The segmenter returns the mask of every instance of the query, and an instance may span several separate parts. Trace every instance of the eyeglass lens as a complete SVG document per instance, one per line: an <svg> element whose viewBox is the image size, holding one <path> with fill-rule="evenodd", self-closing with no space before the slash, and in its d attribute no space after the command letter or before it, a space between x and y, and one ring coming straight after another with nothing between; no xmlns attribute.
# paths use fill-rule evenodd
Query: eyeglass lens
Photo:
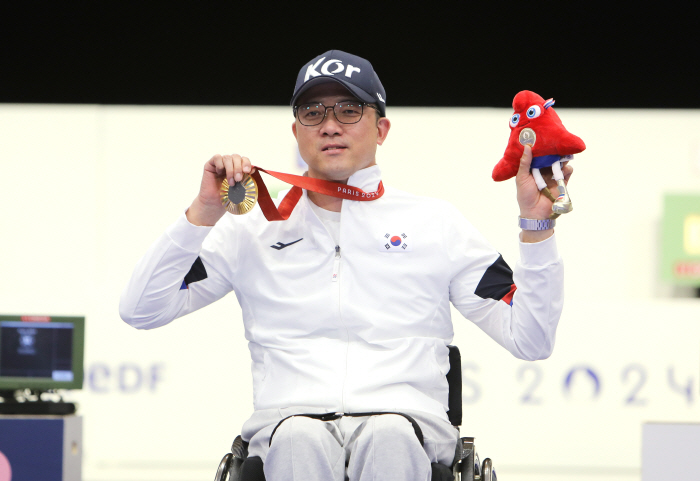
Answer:
<svg viewBox="0 0 700 481"><path fill-rule="evenodd" d="M348 124L357 123L361 119L363 111L363 103L348 101L336 103L332 108L336 119L341 123ZM298 106L297 111L297 116L302 124L308 126L312 126L320 124L325 117L327 109L332 107L326 107L322 104L318 103L311 103Z"/></svg>

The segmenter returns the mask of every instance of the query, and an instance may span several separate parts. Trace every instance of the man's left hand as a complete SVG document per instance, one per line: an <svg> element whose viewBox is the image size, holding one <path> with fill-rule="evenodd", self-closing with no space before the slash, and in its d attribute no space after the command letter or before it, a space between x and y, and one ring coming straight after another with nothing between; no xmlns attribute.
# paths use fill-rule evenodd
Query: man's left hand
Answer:
<svg viewBox="0 0 700 481"><path fill-rule="evenodd" d="M518 172L516 176L517 199L520 211L520 216L524 218L535 219L548 219L552 211L552 203L539 189L530 171L530 167L532 160L532 151L530 145L525 145ZM545 239L552 235L553 229L543 231L523 231L521 239L524 242L537 242ZM542 175L552 193L558 193L556 181L553 178L551 172L548 173L542 172ZM564 176L566 184L573 172L573 167L569 166L567 161L562 164L562 172Z"/></svg>

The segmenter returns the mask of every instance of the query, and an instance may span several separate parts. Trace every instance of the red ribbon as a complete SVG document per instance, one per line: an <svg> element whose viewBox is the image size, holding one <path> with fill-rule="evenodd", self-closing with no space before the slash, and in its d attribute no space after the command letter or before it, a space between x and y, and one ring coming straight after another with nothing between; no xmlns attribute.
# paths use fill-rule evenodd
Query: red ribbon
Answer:
<svg viewBox="0 0 700 481"><path fill-rule="evenodd" d="M347 200L364 201L376 200L384 194L383 182L379 182L377 192L365 192L359 188L340 183L296 175L270 171L254 166L255 171L252 175L258 186L258 202L265 216L268 221L276 221L287 220L301 197L303 189ZM284 198L278 208L274 203L261 176L260 171L265 173L294 186Z"/></svg>

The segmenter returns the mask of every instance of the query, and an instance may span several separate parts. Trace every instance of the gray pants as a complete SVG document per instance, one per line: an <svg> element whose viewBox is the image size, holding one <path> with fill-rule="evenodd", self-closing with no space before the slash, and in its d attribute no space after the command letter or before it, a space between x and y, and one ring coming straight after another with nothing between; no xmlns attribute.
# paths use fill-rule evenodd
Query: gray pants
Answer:
<svg viewBox="0 0 700 481"><path fill-rule="evenodd" d="M281 420L292 414L319 412L300 408L258 411L243 427L243 437L249 439L249 456L260 456L264 463L264 470L267 481L392 481L431 481L431 462L437 462L448 465L452 463L459 434L457 429L444 420L433 415L411 411L404 412L417 420L423 433L425 445L421 445L410 422L402 416L390 414L366 417L345 417L332 421L323 421L300 416L291 417L279 425L270 444L270 435Z"/></svg>

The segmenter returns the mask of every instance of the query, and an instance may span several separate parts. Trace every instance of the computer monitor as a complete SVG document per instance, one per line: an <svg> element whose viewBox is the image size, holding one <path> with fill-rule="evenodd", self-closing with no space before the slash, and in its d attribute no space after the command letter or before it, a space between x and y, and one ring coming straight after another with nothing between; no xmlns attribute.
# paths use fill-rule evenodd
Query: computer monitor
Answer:
<svg viewBox="0 0 700 481"><path fill-rule="evenodd" d="M27 389L42 391L61 389L81 389L83 385L84 317L0 315L0 391Z"/></svg>

